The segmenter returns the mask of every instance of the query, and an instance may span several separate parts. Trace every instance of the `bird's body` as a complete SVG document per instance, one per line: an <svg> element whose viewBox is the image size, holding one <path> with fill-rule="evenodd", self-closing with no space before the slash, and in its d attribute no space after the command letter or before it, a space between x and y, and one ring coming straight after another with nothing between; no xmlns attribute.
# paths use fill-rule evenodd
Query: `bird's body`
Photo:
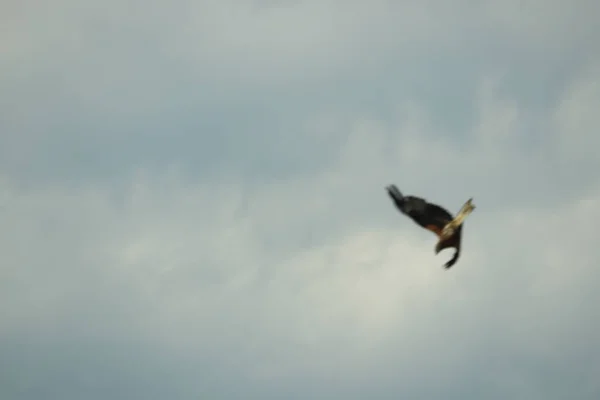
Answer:
<svg viewBox="0 0 600 400"><path fill-rule="evenodd" d="M455 252L453 256L444 266L448 268L452 267L457 261L460 255L463 223L465 219L476 207L472 204L472 198L466 202L455 217L445 209L422 198L413 196L404 196L395 185L390 185L386 189L398 210L409 217L416 223L422 227L434 233L438 236L438 242L435 247L435 253L437 254L444 249L449 248L455 248Z"/></svg>

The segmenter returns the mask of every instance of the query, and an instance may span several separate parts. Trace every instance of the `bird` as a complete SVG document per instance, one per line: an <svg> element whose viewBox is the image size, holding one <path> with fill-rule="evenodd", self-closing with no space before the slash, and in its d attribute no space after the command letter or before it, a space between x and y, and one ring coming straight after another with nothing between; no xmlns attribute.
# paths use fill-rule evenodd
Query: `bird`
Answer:
<svg viewBox="0 0 600 400"><path fill-rule="evenodd" d="M414 196L404 196L397 187L396 185L392 184L385 188L397 209L403 214L412 219L415 223L432 232L439 238L434 250L436 255L446 248L454 248L455 252L452 258L444 264L445 269L449 269L457 262L460 255L463 224L467 216L472 213L476 207L473 203L473 198L468 199L456 215L454 216L444 208L436 204L431 203L423 198Z"/></svg>

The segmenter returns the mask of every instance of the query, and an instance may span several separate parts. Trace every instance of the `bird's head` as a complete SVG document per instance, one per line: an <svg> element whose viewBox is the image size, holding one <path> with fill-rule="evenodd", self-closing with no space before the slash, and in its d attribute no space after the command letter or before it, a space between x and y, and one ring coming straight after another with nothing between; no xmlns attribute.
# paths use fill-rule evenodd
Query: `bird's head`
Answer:
<svg viewBox="0 0 600 400"><path fill-rule="evenodd" d="M447 248L454 247L456 247L454 245L447 240L439 240L436 245L435 248L435 253L436 255L440 253L443 250Z"/></svg>

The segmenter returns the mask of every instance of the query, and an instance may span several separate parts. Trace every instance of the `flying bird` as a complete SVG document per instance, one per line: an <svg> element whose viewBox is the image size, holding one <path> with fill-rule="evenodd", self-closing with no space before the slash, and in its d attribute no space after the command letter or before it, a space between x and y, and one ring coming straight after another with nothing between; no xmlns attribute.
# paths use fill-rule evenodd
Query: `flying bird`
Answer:
<svg viewBox="0 0 600 400"><path fill-rule="evenodd" d="M398 210L412 219L415 223L437 235L438 241L435 247L435 255L447 248L454 248L455 252L453 256L444 266L447 270L457 262L460 255L462 228L466 217L476 208L472 202L473 198L467 200L455 217L445 209L438 205L427 202L425 199L413 196L404 196L395 185L390 185L385 188Z"/></svg>

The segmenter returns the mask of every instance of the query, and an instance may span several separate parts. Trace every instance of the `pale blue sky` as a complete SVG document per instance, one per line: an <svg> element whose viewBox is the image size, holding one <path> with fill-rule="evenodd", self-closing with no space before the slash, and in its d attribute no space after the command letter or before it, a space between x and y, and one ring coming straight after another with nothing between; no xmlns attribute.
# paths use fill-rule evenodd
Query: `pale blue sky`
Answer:
<svg viewBox="0 0 600 400"><path fill-rule="evenodd" d="M599 3L595 1L462 1L455 2L303 0L293 2L219 1L86 1L0 1L0 183L0 398L9 400L58 399L411 399L598 399L600 392L599 250L595 224L600 218L600 50ZM451 271L441 269L451 252L434 255L435 238L395 211L383 188L390 183L455 211L472 195L478 208L465 227L463 257Z"/></svg>

